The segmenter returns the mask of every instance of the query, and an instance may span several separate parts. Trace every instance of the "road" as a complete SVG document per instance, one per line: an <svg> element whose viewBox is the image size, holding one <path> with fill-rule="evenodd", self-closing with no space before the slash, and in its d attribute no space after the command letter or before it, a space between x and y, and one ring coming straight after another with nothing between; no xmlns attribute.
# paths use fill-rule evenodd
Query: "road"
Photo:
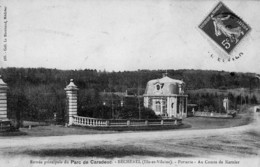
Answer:
<svg viewBox="0 0 260 167"><path fill-rule="evenodd" d="M29 136L7 138L5 137L0 138L0 157L4 157L9 163L12 158L24 156L28 158L37 157L47 157L56 158L73 157L77 158L84 157L112 158L129 157L168 157L172 158L177 157L211 157L231 155L231 157L258 157L260 154L259 150L260 148L260 113L255 113L253 123L246 125L237 127L218 129L206 129L200 130L196 129L192 130L173 130L141 132L130 132L107 134L79 135L61 136L37 137L27 137Z"/></svg>
<svg viewBox="0 0 260 167"><path fill-rule="evenodd" d="M19 147L27 147L36 146L43 145L41 146L50 145L58 145L62 143L63 145L67 145L75 143L86 143L110 141L110 142L120 140L125 140L126 142L130 142L138 140L146 140L144 141L154 140L177 139L203 137L218 135L233 134L237 134L249 131L250 130L255 130L260 131L260 117L258 113L255 113L254 121L251 124L242 126L236 127L217 129L211 130L213 129L193 130L168 130L164 131L132 132L119 133L111 134L104 134L82 135L77 135L59 136L37 137L29 137L23 136L19 137L9 138L4 137L0 138L0 149L6 148Z"/></svg>
<svg viewBox="0 0 260 167"><path fill-rule="evenodd" d="M125 140L129 142L135 141L136 139L141 140L147 140L145 141L154 140L175 139L203 137L217 135L232 134L236 134L248 131L254 129L260 129L259 116L256 116L254 122L248 125L236 127L228 128L217 129L211 130L213 129L193 130L168 130L164 131L132 132L121 133L109 134L104 134L82 135L77 135L59 136L37 137L26 137L26 136L11 138L7 138L5 137L0 139L0 148L21 147L21 146L26 147L44 145L57 145L62 144L85 143L99 142L110 141L110 142L120 140Z"/></svg>

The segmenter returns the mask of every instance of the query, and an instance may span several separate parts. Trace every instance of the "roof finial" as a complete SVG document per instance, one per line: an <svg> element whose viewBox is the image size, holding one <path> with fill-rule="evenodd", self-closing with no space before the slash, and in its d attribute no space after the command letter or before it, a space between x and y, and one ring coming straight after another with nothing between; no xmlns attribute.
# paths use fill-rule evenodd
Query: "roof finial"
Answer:
<svg viewBox="0 0 260 167"><path fill-rule="evenodd" d="M167 72L167 68L165 73L163 73L163 77L167 77L168 73Z"/></svg>

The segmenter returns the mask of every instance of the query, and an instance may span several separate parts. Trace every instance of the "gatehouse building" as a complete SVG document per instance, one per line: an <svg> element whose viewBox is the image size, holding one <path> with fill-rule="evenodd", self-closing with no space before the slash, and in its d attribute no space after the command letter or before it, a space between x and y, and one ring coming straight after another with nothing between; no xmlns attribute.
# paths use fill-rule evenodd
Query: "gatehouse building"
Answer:
<svg viewBox="0 0 260 167"><path fill-rule="evenodd" d="M150 109L154 110L155 114L158 115L162 116L164 118L183 118L187 117L187 98L188 96L184 94L184 90L185 84L182 80L178 80L170 78L166 75L165 74L162 78L158 79L150 80L147 84L145 92L144 96L143 94L144 100L144 107L150 108Z"/></svg>

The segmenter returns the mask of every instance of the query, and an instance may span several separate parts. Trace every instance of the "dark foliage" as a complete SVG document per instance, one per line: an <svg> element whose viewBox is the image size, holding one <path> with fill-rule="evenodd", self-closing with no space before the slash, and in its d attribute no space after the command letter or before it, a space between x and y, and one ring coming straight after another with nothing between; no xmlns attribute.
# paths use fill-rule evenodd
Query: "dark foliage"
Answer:
<svg viewBox="0 0 260 167"><path fill-rule="evenodd" d="M8 84L9 88L8 103L9 117L14 119L23 120L52 121L54 118L54 112L57 116L56 119L64 123L65 107L65 94L64 87L68 84L70 79L73 78L76 85L80 88L78 105L80 114L84 115L86 110L88 116L99 117L103 114L103 118L109 118L110 114L114 117L126 117L123 115L119 116L118 112L119 110L116 105L108 106L108 108L101 107L102 103L102 99L99 94L99 92L124 92L128 89L130 94L134 96L145 93L144 92L146 84L149 80L162 77L163 70L145 70L117 72L111 72L92 70L87 69L83 70L63 70L39 68L1 68L0 72L4 81ZM258 87L259 81L255 78L253 74L241 73L230 73L222 71L183 70L167 70L168 76L177 79L182 79L186 84L186 89L189 90L204 88L223 88L221 89L237 88L241 87L253 89ZM220 111L214 104L218 104L218 98L214 97L211 95L193 95L190 100L195 103L196 101L202 108L202 105L208 106L209 111L213 109ZM242 99L242 101L249 101L256 102L256 97L251 98L247 97ZM138 100L133 99L134 105L135 108L136 106L139 113L138 105L143 103ZM135 118L140 116L136 113L130 113L128 114ZM231 97L239 101L239 97ZM145 114L146 110L142 109Z"/></svg>
<svg viewBox="0 0 260 167"><path fill-rule="evenodd" d="M227 94L229 95L219 94L211 94L207 93L205 94L190 94L188 95L189 99L189 103L195 104L199 105L198 106L196 110L208 112L213 112L224 113L226 112L224 107L223 104L223 100L226 96L229 100L229 109L232 110L238 110L240 107L241 106L245 104L257 104L258 102L255 95L253 95L250 99L249 96L235 96L231 93ZM193 108L189 108L191 112L192 109Z"/></svg>
<svg viewBox="0 0 260 167"><path fill-rule="evenodd" d="M158 119L159 117L155 115L154 111L150 109L142 107L141 109L140 107L140 111L139 113L139 108L135 106L126 106L128 107L123 107L121 111L122 112L119 112L118 118L121 119L140 119L138 118L145 119Z"/></svg>
<svg viewBox="0 0 260 167"><path fill-rule="evenodd" d="M145 119L158 119L158 116L156 116L153 110L147 108L141 107L139 113L139 108L135 106L134 106L114 107L113 110L111 106L97 105L93 105L89 106L85 106L84 108L80 108L78 112L78 115L88 117L98 118L107 119L140 119L138 118ZM140 113L140 118L139 116Z"/></svg>

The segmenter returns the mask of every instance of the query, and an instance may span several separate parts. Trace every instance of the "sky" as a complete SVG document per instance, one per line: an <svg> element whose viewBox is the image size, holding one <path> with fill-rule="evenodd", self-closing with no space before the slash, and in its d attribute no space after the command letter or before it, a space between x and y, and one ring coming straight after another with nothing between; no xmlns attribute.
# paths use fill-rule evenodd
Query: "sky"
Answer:
<svg viewBox="0 0 260 167"><path fill-rule="evenodd" d="M5 2L2 7L7 6L7 61L3 61L2 55L0 61L1 67L41 67L63 69L92 69L112 71L119 71L145 69L194 69L217 70L240 72L251 72L260 73L260 53L259 49L260 43L260 1L233 0L229 1L221 1L235 13L243 19L252 29L248 35L242 40L232 53L231 57L243 52L243 55L239 59L229 62L218 62L216 58L225 56L225 53L212 42L198 27L198 26L218 3L220 1L210 0L201 0L197 1L187 0L85 0L4 0ZM3 17L1 16L2 28L3 26ZM1 49L4 43L1 40ZM210 54L214 55L213 59Z"/></svg>

